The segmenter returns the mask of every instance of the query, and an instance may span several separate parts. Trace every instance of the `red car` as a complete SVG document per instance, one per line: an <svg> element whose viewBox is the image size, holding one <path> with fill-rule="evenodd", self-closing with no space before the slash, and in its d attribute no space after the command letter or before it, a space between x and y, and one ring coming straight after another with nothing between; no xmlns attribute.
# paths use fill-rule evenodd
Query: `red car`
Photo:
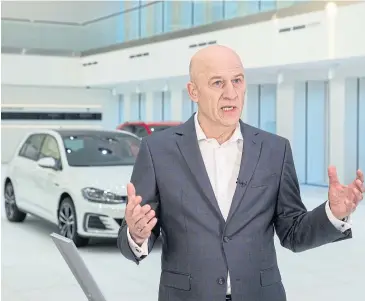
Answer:
<svg viewBox="0 0 365 301"><path fill-rule="evenodd" d="M170 127L175 126L182 124L182 122L143 122L137 121L135 122L127 122L122 124L117 127L118 130L122 130L130 132L140 137L144 137L150 135L155 132L164 130Z"/></svg>

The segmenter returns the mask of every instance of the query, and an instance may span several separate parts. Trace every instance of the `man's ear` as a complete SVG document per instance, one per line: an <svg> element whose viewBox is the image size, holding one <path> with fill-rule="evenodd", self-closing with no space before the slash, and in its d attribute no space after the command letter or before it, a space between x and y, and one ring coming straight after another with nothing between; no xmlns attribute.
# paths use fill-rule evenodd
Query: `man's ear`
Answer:
<svg viewBox="0 0 365 301"><path fill-rule="evenodd" d="M187 85L187 88L189 96L194 102L197 102L198 100L198 92L196 86L193 82L189 82Z"/></svg>

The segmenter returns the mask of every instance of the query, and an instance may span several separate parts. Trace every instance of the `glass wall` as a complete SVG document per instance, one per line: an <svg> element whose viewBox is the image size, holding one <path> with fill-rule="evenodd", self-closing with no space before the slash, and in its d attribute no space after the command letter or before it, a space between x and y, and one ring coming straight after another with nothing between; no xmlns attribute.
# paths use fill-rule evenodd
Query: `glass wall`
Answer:
<svg viewBox="0 0 365 301"><path fill-rule="evenodd" d="M360 168L364 173L365 171L365 78L361 78L360 80L359 78L359 106L358 113L359 111L358 118L358 129L357 133L359 142L358 147L358 168Z"/></svg>
<svg viewBox="0 0 365 301"><path fill-rule="evenodd" d="M130 113L131 121L145 121L146 119L146 94L144 93L133 93L131 96L131 102Z"/></svg>
<svg viewBox="0 0 365 301"><path fill-rule="evenodd" d="M307 116L306 112L307 102L307 87L306 83L295 83L294 109L294 130L292 150L293 154L294 161L299 183L303 184L306 183L306 148Z"/></svg>
<svg viewBox="0 0 365 301"><path fill-rule="evenodd" d="M260 85L259 96L259 128L265 131L272 133L276 133L276 104L277 86L274 84L267 84L263 85Z"/></svg>
<svg viewBox="0 0 365 301"><path fill-rule="evenodd" d="M43 49L69 51L82 51L109 46L133 40L159 35L165 33L213 23L220 21L259 13L264 11L275 10L296 4L299 1L260 0L242 1L223 0L211 1L149 1L133 0L131 1L120 1L120 14L108 16L99 20L86 22L80 26L75 26L47 23L36 23L6 20L2 20L2 46L30 49Z"/></svg>
<svg viewBox="0 0 365 301"><path fill-rule="evenodd" d="M327 111L328 113L327 102L328 86L327 82L317 81L311 81L307 83L307 161L307 169L306 171L308 184L323 185L327 184L327 162L328 128Z"/></svg>
<svg viewBox="0 0 365 301"><path fill-rule="evenodd" d="M247 112L247 120L248 124L261 129L272 133L276 133L276 102L277 86L274 84L265 84L261 85L248 85L247 92L247 102L246 106Z"/></svg>
<svg viewBox="0 0 365 301"><path fill-rule="evenodd" d="M182 92L183 95L182 100L182 121L186 121L187 120L191 117L193 113L197 111L197 104L190 99L187 89L184 89Z"/></svg>
<svg viewBox="0 0 365 301"><path fill-rule="evenodd" d="M346 92L345 127L345 168L346 182L352 182L354 177L355 170L360 169L364 171L365 169L365 91L365 78L350 78L346 80Z"/></svg>
<svg viewBox="0 0 365 301"><path fill-rule="evenodd" d="M171 111L171 94L170 90L165 92L154 92L153 97L153 121L170 121L172 112Z"/></svg>
<svg viewBox="0 0 365 301"><path fill-rule="evenodd" d="M328 141L328 83L321 81L310 81L305 83L297 83L295 88L294 121L294 159L300 183L316 185L327 185Z"/></svg>
<svg viewBox="0 0 365 301"><path fill-rule="evenodd" d="M125 122L124 104L124 95L118 95L118 120L118 124Z"/></svg>

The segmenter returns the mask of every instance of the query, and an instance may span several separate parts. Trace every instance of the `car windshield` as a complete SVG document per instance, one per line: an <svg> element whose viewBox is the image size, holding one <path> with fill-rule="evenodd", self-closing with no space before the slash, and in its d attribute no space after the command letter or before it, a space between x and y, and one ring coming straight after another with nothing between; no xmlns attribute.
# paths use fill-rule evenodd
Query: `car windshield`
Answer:
<svg viewBox="0 0 365 301"><path fill-rule="evenodd" d="M116 133L100 132L95 134L88 133L86 134L71 134L62 137L68 162L70 166L79 167L102 166L134 165L140 146L140 140L133 136L122 133Z"/></svg>

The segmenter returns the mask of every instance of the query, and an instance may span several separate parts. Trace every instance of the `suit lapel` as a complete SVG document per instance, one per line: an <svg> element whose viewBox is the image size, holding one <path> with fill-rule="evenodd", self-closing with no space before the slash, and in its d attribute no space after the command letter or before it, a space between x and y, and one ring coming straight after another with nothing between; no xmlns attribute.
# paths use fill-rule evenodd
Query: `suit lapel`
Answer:
<svg viewBox="0 0 365 301"><path fill-rule="evenodd" d="M180 129L182 130L175 132L178 136L177 143L181 153L185 160L189 168L199 187L202 191L212 206L219 216L220 219L224 220L213 190L199 147L197 139L194 121L194 114Z"/></svg>
<svg viewBox="0 0 365 301"><path fill-rule="evenodd" d="M241 122L241 128L242 134L244 138L242 158L235 192L233 197L231 206L227 220L227 224L237 209L241 202L251 179L255 170L260 157L261 152L262 142L257 131L250 126Z"/></svg>

